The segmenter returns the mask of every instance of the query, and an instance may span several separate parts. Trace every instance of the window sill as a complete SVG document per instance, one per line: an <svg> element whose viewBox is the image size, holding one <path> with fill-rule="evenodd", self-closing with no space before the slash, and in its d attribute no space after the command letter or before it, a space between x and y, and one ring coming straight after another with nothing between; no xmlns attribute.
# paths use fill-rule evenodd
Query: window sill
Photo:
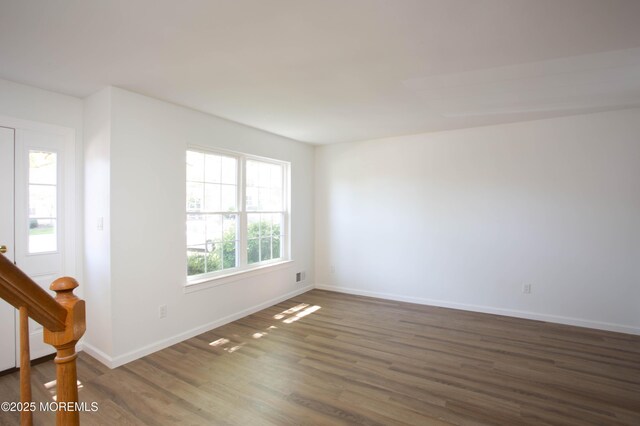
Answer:
<svg viewBox="0 0 640 426"><path fill-rule="evenodd" d="M285 260L260 266L247 270L239 271L219 276L205 278L188 282L184 287L184 293L192 293L210 288L228 284L239 280L248 278L270 272L291 267L293 263L293 260Z"/></svg>

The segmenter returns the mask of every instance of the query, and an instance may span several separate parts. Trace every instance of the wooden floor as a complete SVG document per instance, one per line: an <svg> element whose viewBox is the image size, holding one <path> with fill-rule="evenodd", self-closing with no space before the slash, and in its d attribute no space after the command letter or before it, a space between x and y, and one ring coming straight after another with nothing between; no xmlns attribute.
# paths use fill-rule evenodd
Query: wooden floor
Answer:
<svg viewBox="0 0 640 426"><path fill-rule="evenodd" d="M459 424L524 425L640 425L640 337L498 316L445 309L314 290L111 371L84 353L79 358L80 400L98 403L98 412L81 414L82 424L122 425L129 424L166 425L190 424L249 425L310 425L314 424L421 425ZM34 398L38 401L49 401L52 393L42 385L55 379L52 361L33 367ZM18 372L0 378L0 401L18 401ZM37 412L35 424L54 424L54 414ZM0 424L17 424L17 415L2 412Z"/></svg>

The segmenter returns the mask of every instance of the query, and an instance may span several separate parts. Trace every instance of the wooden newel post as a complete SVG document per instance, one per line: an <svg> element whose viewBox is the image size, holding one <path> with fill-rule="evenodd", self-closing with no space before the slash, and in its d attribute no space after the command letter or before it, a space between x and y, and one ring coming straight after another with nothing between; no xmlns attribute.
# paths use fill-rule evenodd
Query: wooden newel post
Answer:
<svg viewBox="0 0 640 426"><path fill-rule="evenodd" d="M79 425L79 413L77 409L78 395L76 363L77 354L75 349L77 341L82 337L86 329L85 314L85 302L74 295L73 290L79 285L75 279L68 277L64 277L56 280L51 284L50 289L56 292L55 300L67 310L67 314L64 331L54 332L44 328L44 342L55 347L58 352L55 359L57 376L56 389L59 408L56 414L56 425Z"/></svg>

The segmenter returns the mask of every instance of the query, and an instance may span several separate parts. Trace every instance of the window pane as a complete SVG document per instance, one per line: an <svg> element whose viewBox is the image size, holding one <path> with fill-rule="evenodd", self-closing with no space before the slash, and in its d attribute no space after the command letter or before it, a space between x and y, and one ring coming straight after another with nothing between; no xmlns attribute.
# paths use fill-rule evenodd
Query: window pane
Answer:
<svg viewBox="0 0 640 426"><path fill-rule="evenodd" d="M255 187L258 186L259 177L259 173L257 163L253 161L246 161L246 181L247 186Z"/></svg>
<svg viewBox="0 0 640 426"><path fill-rule="evenodd" d="M204 154L197 152L191 151L187 151L187 181L193 181L204 182Z"/></svg>
<svg viewBox="0 0 640 426"><path fill-rule="evenodd" d="M218 242L219 243L214 243L213 250L207 253L205 260L206 260L206 272L213 272L218 271L222 269L221 254L222 256L222 243Z"/></svg>
<svg viewBox="0 0 640 426"><path fill-rule="evenodd" d="M204 210L208 212L221 212L221 189L219 184L211 184L207 183L205 186L205 203Z"/></svg>
<svg viewBox="0 0 640 426"><path fill-rule="evenodd" d="M205 181L212 183L221 183L221 157L216 155L207 154L205 157Z"/></svg>
<svg viewBox="0 0 640 426"><path fill-rule="evenodd" d="M278 235L273 237L272 244L272 255L273 259L282 257L281 248L281 237Z"/></svg>
<svg viewBox="0 0 640 426"><path fill-rule="evenodd" d="M29 183L34 184L41 184L56 185L57 181L57 154L52 152L30 151L29 154Z"/></svg>
<svg viewBox="0 0 640 426"><path fill-rule="evenodd" d="M198 245L205 245L205 223L204 216L200 215L187 215L187 246L191 247Z"/></svg>
<svg viewBox="0 0 640 426"><path fill-rule="evenodd" d="M29 219L29 236L28 240L30 253L39 253L57 251L57 224L55 219Z"/></svg>
<svg viewBox="0 0 640 426"><path fill-rule="evenodd" d="M201 274L205 273L205 257L203 251L193 250L187 250L187 275L189 276Z"/></svg>
<svg viewBox="0 0 640 426"><path fill-rule="evenodd" d="M261 188L263 187L259 188L259 195L258 210L261 211L268 211L270 206L269 194L270 190L267 188Z"/></svg>
<svg viewBox="0 0 640 426"><path fill-rule="evenodd" d="M260 214L247 214L248 228L248 238L255 238L259 237L260 233Z"/></svg>
<svg viewBox="0 0 640 426"><path fill-rule="evenodd" d="M248 261L249 264L255 263L260 261L259 250L259 239L257 238L252 238L254 239L249 239L247 243Z"/></svg>
<svg viewBox="0 0 640 426"><path fill-rule="evenodd" d="M206 237L207 243L212 242L218 242L222 240L222 219L221 215L207 215L206 222Z"/></svg>
<svg viewBox="0 0 640 426"><path fill-rule="evenodd" d="M237 186L233 185L221 185L222 199L222 211L237 211L237 203L236 199L237 195Z"/></svg>
<svg viewBox="0 0 640 426"><path fill-rule="evenodd" d="M223 269L233 268L237 266L236 259L236 253L237 245L236 241L224 242L223 253Z"/></svg>
<svg viewBox="0 0 640 426"><path fill-rule="evenodd" d="M237 161L235 158L227 157L222 157L222 183L231 184L237 185L236 165Z"/></svg>
<svg viewBox="0 0 640 426"><path fill-rule="evenodd" d="M253 186L258 186L259 178L259 167L260 163L256 161L249 160L246 162L247 184Z"/></svg>
<svg viewBox="0 0 640 426"><path fill-rule="evenodd" d="M273 211L279 211L283 210L282 203L282 189L270 189L269 191L268 206L268 210Z"/></svg>
<svg viewBox="0 0 640 426"><path fill-rule="evenodd" d="M223 241L228 242L234 241L238 238L236 237L237 231L237 215L224 215L223 220Z"/></svg>
<svg viewBox="0 0 640 426"><path fill-rule="evenodd" d="M57 153L30 150L29 154L28 193L28 214L29 220L28 249L29 253L40 253L56 251L57 247L57 159Z"/></svg>
<svg viewBox="0 0 640 426"><path fill-rule="evenodd" d="M193 211L197 212L202 210L204 206L203 200L203 196L204 186L202 183L192 183L188 182L186 191L187 193L187 211Z"/></svg>
<svg viewBox="0 0 640 426"><path fill-rule="evenodd" d="M261 237L270 237L272 228L271 225L271 215L265 214L264 214L260 216L260 233Z"/></svg>
<svg viewBox="0 0 640 426"><path fill-rule="evenodd" d="M271 238L261 238L260 243L260 249L261 261L270 260L271 258Z"/></svg>
<svg viewBox="0 0 640 426"><path fill-rule="evenodd" d="M261 163L263 162L259 163L259 186L263 187L267 187L270 186L271 178L271 164L267 163Z"/></svg>
<svg viewBox="0 0 640 426"><path fill-rule="evenodd" d="M270 182L270 187L275 188L282 188L283 180L283 167L279 165L272 165L271 173L270 175L271 179Z"/></svg>
<svg viewBox="0 0 640 426"><path fill-rule="evenodd" d="M259 208L259 189L256 187L246 187L246 211L257 211Z"/></svg>
<svg viewBox="0 0 640 426"><path fill-rule="evenodd" d="M284 214L279 213L276 213L272 214L272 235L280 235L283 233L284 229Z"/></svg>
<svg viewBox="0 0 640 426"><path fill-rule="evenodd" d="M56 218L57 216L56 206L57 196L57 186L31 184L29 187L29 218Z"/></svg>
<svg viewBox="0 0 640 426"><path fill-rule="evenodd" d="M284 199L283 194L283 177L284 169L282 165L275 164L257 161L247 161L247 172L246 207L247 211L282 211L284 208L283 203Z"/></svg>

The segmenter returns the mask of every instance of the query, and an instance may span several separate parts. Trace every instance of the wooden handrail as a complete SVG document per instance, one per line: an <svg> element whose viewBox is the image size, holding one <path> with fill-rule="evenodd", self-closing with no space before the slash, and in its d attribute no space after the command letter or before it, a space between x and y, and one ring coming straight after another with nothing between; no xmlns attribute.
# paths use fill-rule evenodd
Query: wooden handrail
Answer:
<svg viewBox="0 0 640 426"><path fill-rule="evenodd" d="M59 407L56 413L56 425L79 425L79 413L74 405L78 403L76 360L77 356L75 349L76 344L85 332L85 302L73 295L73 290L79 286L73 278L67 277L59 278L51 284L50 289L56 292L55 299L51 296L9 260L0 254L0 296L14 307L20 310L21 358L21 402L25 403L31 400L28 319L30 317L43 326L44 342L55 347L57 352L55 360L56 366L56 401ZM21 412L21 425L32 425L31 412L26 410Z"/></svg>
<svg viewBox="0 0 640 426"><path fill-rule="evenodd" d="M26 307L31 318L46 328L53 331L64 331L67 313L66 309L56 302L56 300L9 260L0 254L0 297L16 308Z"/></svg>

